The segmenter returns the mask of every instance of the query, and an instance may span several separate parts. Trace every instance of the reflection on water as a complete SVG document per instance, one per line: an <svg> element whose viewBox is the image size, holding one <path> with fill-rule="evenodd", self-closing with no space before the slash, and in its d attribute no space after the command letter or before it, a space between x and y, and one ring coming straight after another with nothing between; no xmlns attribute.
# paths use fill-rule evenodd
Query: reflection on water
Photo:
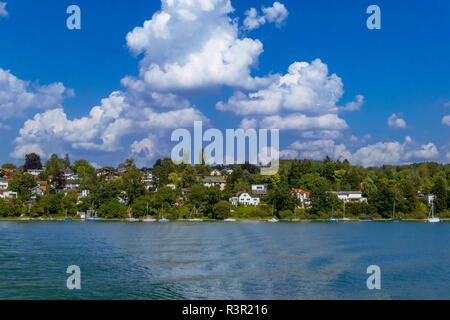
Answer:
<svg viewBox="0 0 450 320"><path fill-rule="evenodd" d="M156 223L82 222L38 222L34 223L0 222L0 298L5 299L389 299L450 299L450 253L448 249L450 234L450 224L444 223L434 225L423 223L357 223L343 224L321 223L178 223L160 224ZM380 265L382 274L381 290L368 290L366 286L366 268L373 264ZM66 267L73 264L81 266L81 291L66 289Z"/></svg>

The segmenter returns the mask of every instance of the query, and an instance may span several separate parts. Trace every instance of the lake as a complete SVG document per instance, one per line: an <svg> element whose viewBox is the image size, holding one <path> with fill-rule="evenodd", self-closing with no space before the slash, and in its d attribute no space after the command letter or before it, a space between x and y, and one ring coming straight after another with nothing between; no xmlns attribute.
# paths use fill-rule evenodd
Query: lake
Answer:
<svg viewBox="0 0 450 320"><path fill-rule="evenodd" d="M385 222L323 223L279 223L253 222L217 223L212 222L196 223L173 222L169 223L81 222L22 222L0 221L0 299L450 299L450 223L431 224L422 222L389 223ZM78 265L81 269L81 290L68 290L66 285L68 265ZM378 265L381 269L381 290L367 290L366 281L369 276L366 272L368 265Z"/></svg>

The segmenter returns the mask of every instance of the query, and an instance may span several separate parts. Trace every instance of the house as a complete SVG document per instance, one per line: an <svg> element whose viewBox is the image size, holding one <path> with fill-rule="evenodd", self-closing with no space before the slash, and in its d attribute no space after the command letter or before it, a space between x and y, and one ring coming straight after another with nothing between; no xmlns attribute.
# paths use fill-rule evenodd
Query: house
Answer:
<svg viewBox="0 0 450 320"><path fill-rule="evenodd" d="M247 205L251 205L255 206L259 205L260 201L260 198L251 196L247 193L245 192L241 192L237 194L238 202L240 204Z"/></svg>
<svg viewBox="0 0 450 320"><path fill-rule="evenodd" d="M3 190L7 190L9 185L9 182L6 180L2 180L4 179L0 180L0 190L3 189Z"/></svg>
<svg viewBox="0 0 450 320"><path fill-rule="evenodd" d="M90 192L91 191L84 189L86 190L82 190L78 197L79 199L82 198L89 196Z"/></svg>
<svg viewBox="0 0 450 320"><path fill-rule="evenodd" d="M150 171L145 171L143 174L142 179L142 181L145 185L147 190L148 189L152 187L153 187L153 181L152 172Z"/></svg>
<svg viewBox="0 0 450 320"><path fill-rule="evenodd" d="M167 184L166 187L171 188L169 189L175 190L176 189L176 185L174 184Z"/></svg>
<svg viewBox="0 0 450 320"><path fill-rule="evenodd" d="M36 186L30 190L31 192L31 199L35 200L37 197L38 196L44 196L46 191L46 186Z"/></svg>
<svg viewBox="0 0 450 320"><path fill-rule="evenodd" d="M43 173L43 170L41 169L28 169L26 172L34 176L39 176L42 171Z"/></svg>
<svg viewBox="0 0 450 320"><path fill-rule="evenodd" d="M255 195L267 195L267 186L265 185L253 185L251 186L252 190L252 194Z"/></svg>
<svg viewBox="0 0 450 320"><path fill-rule="evenodd" d="M363 202L367 203L367 198L362 196L362 192L360 191L330 191L330 193L333 193L337 195L339 199L343 201L344 203L351 202L359 202L363 203Z"/></svg>
<svg viewBox="0 0 450 320"><path fill-rule="evenodd" d="M223 178L204 178L206 179L202 179L202 181L203 185L209 188L218 185L222 191L223 191L226 185L226 180Z"/></svg>
<svg viewBox="0 0 450 320"><path fill-rule="evenodd" d="M291 195L296 196L300 201L302 208L305 208L305 206L309 206L310 204L310 199L309 192L307 192L300 188L295 188L291 190Z"/></svg>
<svg viewBox="0 0 450 320"><path fill-rule="evenodd" d="M210 175L213 176L221 176L221 172L219 170L215 169L212 171L211 171Z"/></svg>
<svg viewBox="0 0 450 320"><path fill-rule="evenodd" d="M185 195L189 193L191 193L191 188L182 188L181 190L181 194L184 195Z"/></svg>
<svg viewBox="0 0 450 320"><path fill-rule="evenodd" d="M10 199L17 198L18 195L17 192L10 191L6 190L0 190L0 198L6 199Z"/></svg>
<svg viewBox="0 0 450 320"><path fill-rule="evenodd" d="M239 202L239 198L237 197L233 197L229 199L229 200L233 206L238 206Z"/></svg>
<svg viewBox="0 0 450 320"><path fill-rule="evenodd" d="M233 173L233 169L229 169L231 168L227 169L226 170L227 174L232 174Z"/></svg>

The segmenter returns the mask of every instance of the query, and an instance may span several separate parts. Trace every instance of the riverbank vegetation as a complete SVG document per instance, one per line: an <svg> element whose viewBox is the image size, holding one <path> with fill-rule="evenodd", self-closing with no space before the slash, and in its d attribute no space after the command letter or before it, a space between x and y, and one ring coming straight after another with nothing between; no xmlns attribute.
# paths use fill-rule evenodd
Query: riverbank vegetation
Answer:
<svg viewBox="0 0 450 320"><path fill-rule="evenodd" d="M450 165L431 162L405 165L368 168L352 165L347 161L334 161L327 156L323 161L307 160L281 160L278 173L271 176L261 176L259 167L250 164L234 165L225 167L202 165L175 164L168 158L158 160L152 168L137 168L133 160L128 159L116 168L106 168L110 175L105 175L84 159L71 163L67 154L63 159L53 154L43 167L37 157L28 155L25 164L17 168L12 164L3 164L0 178L8 182L8 191L16 192L18 197L11 199L0 199L0 217L17 217L21 216L38 217L66 216L75 217L77 213L90 211L103 218L120 219L129 217L140 218L147 216L180 219L200 218L207 219L225 219L231 217L239 219L264 219L272 216L272 209L275 216L281 219L328 219L333 208L335 217L342 217L344 213L344 204L337 196L329 191L360 191L368 202L345 203L345 216L350 218L369 217L376 219L390 218L395 207L396 217L407 219L425 219L430 209L430 195L434 195L435 213L442 218L450 218L450 193L448 188L450 180ZM232 205L229 200L240 192L251 192L251 185L267 185L267 194L259 195L261 201L258 206ZM206 186L202 179L209 178L214 168L219 173L224 185ZM301 188L309 193L308 205L304 205L290 192L294 188ZM68 190L67 174L68 170L76 180L76 189ZM28 173L33 169L39 170L38 176ZM40 193L33 192L38 185L42 189ZM151 181L145 179L151 171Z"/></svg>

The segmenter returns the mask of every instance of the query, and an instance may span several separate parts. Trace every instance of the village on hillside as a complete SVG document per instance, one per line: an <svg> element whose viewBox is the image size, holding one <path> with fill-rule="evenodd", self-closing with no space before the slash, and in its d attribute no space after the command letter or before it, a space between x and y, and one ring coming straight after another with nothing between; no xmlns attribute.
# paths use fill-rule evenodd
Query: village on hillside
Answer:
<svg viewBox="0 0 450 320"><path fill-rule="evenodd" d="M327 158L322 161L306 160L282 160L279 172L271 176L259 175L260 167L247 163L240 165L220 166L175 164L168 158L158 160L152 168L137 168L131 158L116 168L110 167L94 168L87 160L76 160L72 164L67 154L63 159L54 154L43 166L39 154L27 154L24 165L18 167L13 164L3 164L0 170L0 217L27 219L52 219L57 217L127 219L133 220L158 218L177 219L264 219L268 217L290 220L313 219L326 219L330 217L384 219L391 218L395 215L402 218L423 219L427 217L432 203L436 204L436 210L443 218L450 217L449 165L442 165L435 163L425 163L406 166L387 166L380 168L363 168Z"/></svg>

